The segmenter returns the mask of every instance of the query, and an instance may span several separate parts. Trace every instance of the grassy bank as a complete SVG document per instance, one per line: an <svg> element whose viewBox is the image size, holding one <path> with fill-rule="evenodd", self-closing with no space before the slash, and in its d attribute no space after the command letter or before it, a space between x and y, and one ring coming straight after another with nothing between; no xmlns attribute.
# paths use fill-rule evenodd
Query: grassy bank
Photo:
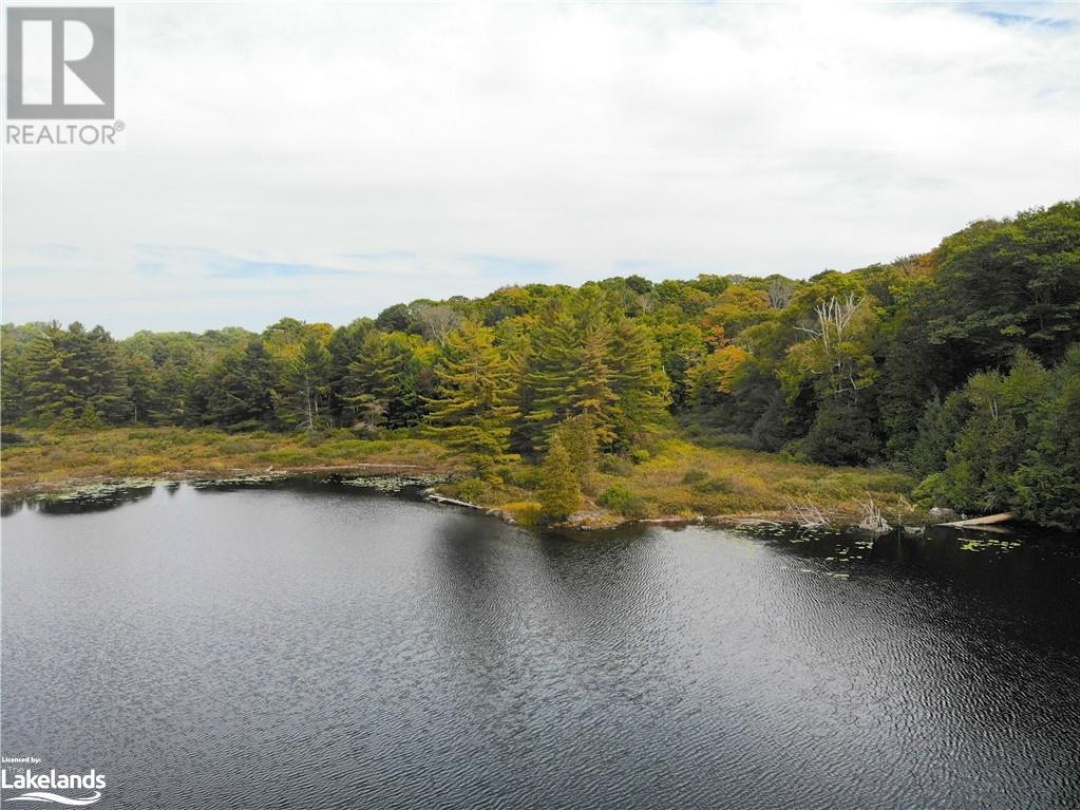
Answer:
<svg viewBox="0 0 1080 810"><path fill-rule="evenodd" d="M656 443L653 454L635 454L635 459L604 458L585 484L583 508L572 521L582 525L600 527L628 520L691 520L716 517L756 517L782 521L824 519L833 524L857 524L866 518L871 504L893 525L923 522L909 499L914 482L910 477L884 469L833 468L803 464L772 454L741 450L704 448L672 435ZM444 487L448 492L460 498L489 505L527 524L540 512L536 497L541 472L534 466L521 464L511 468L506 476L510 483L495 485L464 477Z"/></svg>
<svg viewBox="0 0 1080 810"><path fill-rule="evenodd" d="M5 495L23 495L68 487L75 483L105 478L184 478L280 470L300 470L333 467L371 467L399 470L417 469L428 472L452 472L459 467L454 456L435 443L420 439L364 440L342 431L310 440L303 436L268 433L231 434L212 429L142 428L134 429L112 429L81 433L18 432L24 441L3 446L0 478Z"/></svg>
<svg viewBox="0 0 1080 810"><path fill-rule="evenodd" d="M491 507L528 524L538 517L539 468L522 460L503 469L500 482L472 479L455 454L433 441L418 438L360 439L343 430L313 439L273 433L230 434L210 429L138 428L75 433L19 432L25 441L4 446L0 471L4 496L23 496L69 488L82 482L123 478L190 478L274 470L298 471L345 468L458 474L442 489L450 496ZM729 449L705 449L672 434L656 442L651 453L637 452L632 458L604 458L585 483L583 507L574 520L581 525L606 526L626 520L679 519L724 516L754 516L782 520L821 516L835 523L858 523L866 517L871 502L891 524L919 522L908 501L913 481L904 475L881 469L821 467L798 463L776 455Z"/></svg>

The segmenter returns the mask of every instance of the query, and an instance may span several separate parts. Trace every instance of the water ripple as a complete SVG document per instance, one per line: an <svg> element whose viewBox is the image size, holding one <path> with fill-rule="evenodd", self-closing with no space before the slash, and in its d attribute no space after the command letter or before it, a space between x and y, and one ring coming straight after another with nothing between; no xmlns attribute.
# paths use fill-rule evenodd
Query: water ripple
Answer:
<svg viewBox="0 0 1080 810"><path fill-rule="evenodd" d="M1041 541L978 556L954 536L896 539L758 537L697 528L612 534L581 542L539 537L486 519L398 498L337 491L244 490L217 496L181 489L165 499L156 494L115 510L57 516L22 511L4 519L3 616L4 752L30 751L56 767L94 767L110 776L101 806L113 808L494 808L543 807L648 808L1064 808L1080 806L1080 659L1078 556Z"/></svg>

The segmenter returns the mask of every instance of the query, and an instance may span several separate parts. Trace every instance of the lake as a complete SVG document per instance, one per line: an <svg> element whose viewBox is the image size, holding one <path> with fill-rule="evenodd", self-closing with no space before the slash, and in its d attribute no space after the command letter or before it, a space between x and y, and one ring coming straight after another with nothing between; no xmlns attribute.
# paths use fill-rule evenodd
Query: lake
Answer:
<svg viewBox="0 0 1080 810"><path fill-rule="evenodd" d="M939 530L920 536L809 535L766 528L750 534L702 527L638 529L576 538L529 532L482 515L425 503L410 493L391 495L311 480L251 487L158 486L121 494L112 502L9 509L2 522L2 756L42 760L36 770L105 775L99 808L754 808L1077 808L1080 801L1080 541L1035 534L1021 539Z"/></svg>

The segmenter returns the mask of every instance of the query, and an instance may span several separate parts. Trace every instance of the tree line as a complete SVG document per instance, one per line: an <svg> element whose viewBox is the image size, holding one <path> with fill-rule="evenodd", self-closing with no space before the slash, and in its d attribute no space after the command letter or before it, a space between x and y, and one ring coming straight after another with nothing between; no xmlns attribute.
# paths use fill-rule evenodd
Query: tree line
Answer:
<svg viewBox="0 0 1080 810"><path fill-rule="evenodd" d="M579 465L594 454L632 454L661 426L676 423L699 443L781 452L827 465L891 464L920 476L919 498L966 511L1012 509L1037 522L1080 528L1080 205L1080 199L1018 213L1015 217L975 222L929 252L847 272L827 271L805 280L708 275L656 283L635 275L570 286L533 284L506 287L480 299L416 300L339 327L284 318L257 334L237 327L196 333L143 331L118 342L102 327L40 323L2 326L4 424L53 429L133 424L219 427L231 431L264 430L318 432L340 428L371 436L402 430L429 432L466 456L479 476L498 476L502 461L516 455Z"/></svg>

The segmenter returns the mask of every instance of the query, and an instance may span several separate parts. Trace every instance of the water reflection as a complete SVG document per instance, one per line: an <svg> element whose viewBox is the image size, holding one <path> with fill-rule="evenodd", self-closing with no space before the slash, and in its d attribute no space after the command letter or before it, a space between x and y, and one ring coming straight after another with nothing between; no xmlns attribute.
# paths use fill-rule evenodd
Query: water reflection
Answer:
<svg viewBox="0 0 1080 810"><path fill-rule="evenodd" d="M1076 552L1046 537L1011 548L966 549L972 537L931 532L922 537L762 532L757 535L700 528L639 530L574 539L530 533L475 514L309 481L249 488L211 497L181 484L120 509L52 517L25 510L4 523L3 735L7 750L47 751L62 768L79 756L123 774L109 800L115 807L179 807L176 784L196 786L182 796L186 807L250 806L254 795L266 807L807 807L1075 807L1080 785L1080 647L1075 604L1080 592Z"/></svg>
<svg viewBox="0 0 1080 810"><path fill-rule="evenodd" d="M134 486L127 485L119 486L106 485L86 489L71 495L53 496L35 496L27 498L6 498L0 501L0 516L8 517L25 510L46 515L75 515L107 511L148 498L154 494L155 488L153 484Z"/></svg>
<svg viewBox="0 0 1080 810"><path fill-rule="evenodd" d="M1053 627L1055 632L1080 632L1080 614L1066 608L1080 584L1080 543L1076 537L1047 532L1000 535L937 526L918 533L896 531L877 537L856 531L834 532L808 532L790 527L756 530L754 534L778 552L823 565L818 570L821 576L843 579L886 568L892 576L917 577L950 586L961 587L991 609L1024 616L1041 627Z"/></svg>
<svg viewBox="0 0 1080 810"><path fill-rule="evenodd" d="M514 566L515 559L531 555L528 545L507 549L501 536L485 531L485 525L467 515L450 513L441 522L427 550L432 562L423 569L430 577L421 587L430 595L430 620L444 638L441 647L464 654L464 666L481 669L513 666L514 657L511 653L520 643L519 601L530 601L530 594L521 581L522 574L529 566Z"/></svg>
<svg viewBox="0 0 1080 810"><path fill-rule="evenodd" d="M921 537L894 535L879 538L870 546L857 537L804 538L796 534L773 542L773 548L806 564L767 569L761 584L789 629L784 640L793 654L783 668L806 689L802 702L825 734L842 734L866 747L879 747L882 730L888 732L892 753L906 760L914 759L935 788L927 798L948 807L972 804L971 792L949 778L958 770L977 776L979 800L986 806L1027 806L1023 773L1032 769L1064 774L1078 765L1077 752L1053 743L1080 731L1080 654L1062 649L1062 627L1047 626L1034 618L1056 602L1053 594L1041 591L1042 609L1034 613L994 591L1005 582L1024 589L1040 571L1028 558L1012 568L1012 554L980 557L958 550L966 538L937 532ZM1050 787L1047 805L1066 806L1077 797L1075 784ZM865 563L840 562L839 549L865 549ZM839 566L850 574L847 580L831 576ZM1039 663L1049 658L1061 664L1047 669ZM792 750L790 755L807 758L811 752ZM770 649L764 638L754 651ZM1016 766L1001 769L1003 760ZM805 714L799 724L811 725Z"/></svg>

